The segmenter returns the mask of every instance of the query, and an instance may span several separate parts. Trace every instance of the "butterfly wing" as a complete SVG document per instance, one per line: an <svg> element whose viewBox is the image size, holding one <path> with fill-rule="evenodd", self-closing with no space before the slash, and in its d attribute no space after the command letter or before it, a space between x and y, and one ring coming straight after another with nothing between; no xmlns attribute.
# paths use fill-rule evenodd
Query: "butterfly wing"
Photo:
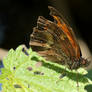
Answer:
<svg viewBox="0 0 92 92"><path fill-rule="evenodd" d="M75 35L72 29L69 25L68 23L60 13L54 8L50 6L47 7L50 9L50 15L53 16L53 17L57 23L56 23L61 29L65 34L67 37L73 49L71 51L70 49L71 55L69 56L73 57L73 56L77 59L80 58L81 54L80 48L78 43L77 42ZM68 49L68 48L67 47L67 49ZM74 54L75 55L73 55L73 54Z"/></svg>
<svg viewBox="0 0 92 92"><path fill-rule="evenodd" d="M55 23L52 22L48 20L41 16L38 18L37 27L35 27L33 28L33 32L30 37L31 37L30 41L29 45L30 44L33 50L38 52L40 55L45 57L46 59L60 63L58 62L61 61L59 62L63 61L64 58L62 57L66 56L62 54L64 54L62 50L60 44L59 46L60 40L58 37L58 34L55 33L57 33L56 30L60 31L60 30ZM63 36L63 33L62 34Z"/></svg>
<svg viewBox="0 0 92 92"><path fill-rule="evenodd" d="M66 63L64 62L66 58L69 59L67 58L75 57L79 58L80 56L80 50L79 46L76 41L75 37L72 30L68 25L63 18L58 12L57 10L52 7L49 6L50 12L51 10L50 15L54 17L55 21L55 22L50 21L41 16L38 18L37 25L38 26L33 29L33 32L30 37L31 37L30 41L29 45L30 44L33 49L33 50L37 51L40 55L46 57L46 59L54 61L60 63L58 62L62 63Z"/></svg>

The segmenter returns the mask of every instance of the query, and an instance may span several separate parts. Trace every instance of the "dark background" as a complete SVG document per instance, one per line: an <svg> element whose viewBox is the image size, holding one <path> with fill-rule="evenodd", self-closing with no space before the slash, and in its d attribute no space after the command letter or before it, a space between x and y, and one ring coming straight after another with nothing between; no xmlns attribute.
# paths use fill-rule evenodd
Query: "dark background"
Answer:
<svg viewBox="0 0 92 92"><path fill-rule="evenodd" d="M53 6L61 12L69 22L72 25L76 25L72 27L79 29L77 30L79 34L83 39L84 39L91 51L92 51L92 17L92 1L90 0L27 0L23 1L17 0L0 0L0 47L3 48L8 49L13 48L15 49L18 45L22 44L26 44L28 46L29 41L30 37L30 33L32 33L32 29L35 25L36 27L36 22L39 15L41 15L47 18L48 18L49 14L48 5L52 5Z"/></svg>

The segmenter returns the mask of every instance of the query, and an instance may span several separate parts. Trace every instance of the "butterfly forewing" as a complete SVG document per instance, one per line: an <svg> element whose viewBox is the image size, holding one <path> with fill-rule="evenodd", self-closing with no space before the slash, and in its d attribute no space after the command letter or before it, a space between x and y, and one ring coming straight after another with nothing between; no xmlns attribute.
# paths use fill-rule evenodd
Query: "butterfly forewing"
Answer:
<svg viewBox="0 0 92 92"><path fill-rule="evenodd" d="M74 50L70 50L72 51L70 52L74 54L73 51L75 52L75 57L78 59L79 57L80 59L81 51L80 53L80 48L77 42L74 32L73 32L71 27L70 27L68 23L60 13L54 8L50 6L48 7L50 10L50 15L54 17L55 21L57 21L57 24L62 30L65 34L69 40L71 45L72 45L73 49ZM71 55L72 58L72 54Z"/></svg>

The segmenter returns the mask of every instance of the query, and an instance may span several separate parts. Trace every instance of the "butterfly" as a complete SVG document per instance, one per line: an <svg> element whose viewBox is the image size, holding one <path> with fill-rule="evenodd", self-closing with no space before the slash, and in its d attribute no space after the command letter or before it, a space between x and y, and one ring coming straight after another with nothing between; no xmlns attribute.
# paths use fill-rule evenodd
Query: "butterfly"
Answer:
<svg viewBox="0 0 92 92"><path fill-rule="evenodd" d="M54 7L50 6L48 6L48 7L50 11L50 15L53 17L54 21L51 21L47 19L42 16L39 16L37 22L37 26L33 28L33 32L30 36L30 40L29 44L32 48L35 51L39 53L39 55L43 56L44 57L48 60L64 65L67 65L68 68L72 70L73 69L78 69L80 67L87 67L89 65L89 61L86 59L82 57L81 50L79 46L78 42L73 31L73 30L65 19Z"/></svg>

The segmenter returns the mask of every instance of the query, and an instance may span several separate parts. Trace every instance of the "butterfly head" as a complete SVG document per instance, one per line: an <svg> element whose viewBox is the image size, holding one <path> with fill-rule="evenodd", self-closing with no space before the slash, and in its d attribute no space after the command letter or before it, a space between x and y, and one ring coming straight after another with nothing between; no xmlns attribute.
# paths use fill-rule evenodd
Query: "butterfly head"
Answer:
<svg viewBox="0 0 92 92"><path fill-rule="evenodd" d="M80 67L87 67L90 63L91 62L86 59L81 57L79 60L80 64Z"/></svg>

